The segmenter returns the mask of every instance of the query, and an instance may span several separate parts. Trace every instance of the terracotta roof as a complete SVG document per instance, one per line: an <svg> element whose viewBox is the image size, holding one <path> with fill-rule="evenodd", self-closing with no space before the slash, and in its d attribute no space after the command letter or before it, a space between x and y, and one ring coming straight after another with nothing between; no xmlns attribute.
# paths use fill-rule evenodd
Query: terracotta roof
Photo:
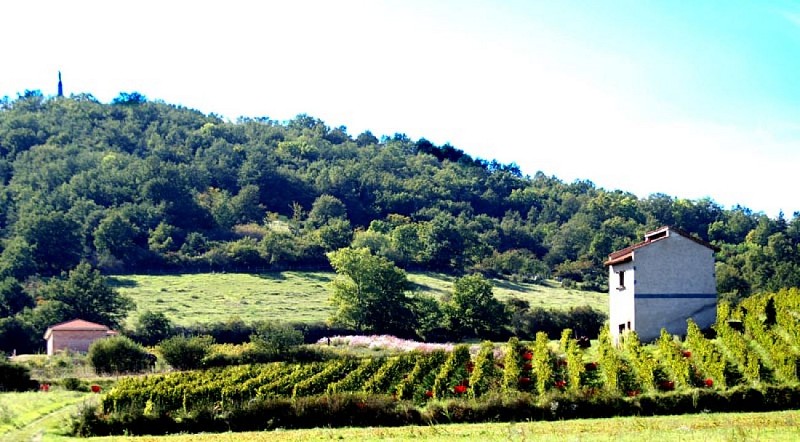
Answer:
<svg viewBox="0 0 800 442"><path fill-rule="evenodd" d="M614 252L608 255L608 260L603 264L606 266L622 263L633 259L633 252L638 249L668 237L667 236L658 234L669 231L676 233L701 245L718 252L718 248L707 242L693 236L689 233L681 229L670 226L663 226L663 227L646 233L644 241Z"/></svg>
<svg viewBox="0 0 800 442"><path fill-rule="evenodd" d="M52 326L48 328L44 336L44 339L48 339L50 335L53 331L110 331L109 327L99 324L79 319L74 319L74 320L63 322Z"/></svg>

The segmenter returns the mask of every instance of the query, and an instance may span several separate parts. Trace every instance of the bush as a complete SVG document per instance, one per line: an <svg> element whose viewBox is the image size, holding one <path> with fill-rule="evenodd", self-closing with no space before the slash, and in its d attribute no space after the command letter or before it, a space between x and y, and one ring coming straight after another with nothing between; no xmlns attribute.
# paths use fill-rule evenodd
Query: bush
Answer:
<svg viewBox="0 0 800 442"><path fill-rule="evenodd" d="M159 346L162 355L169 365L177 369L182 370L188 370L200 368L203 364L204 359L209 353L213 342L212 336L196 336L192 337L176 336L163 341Z"/></svg>
<svg viewBox="0 0 800 442"><path fill-rule="evenodd" d="M27 391L34 390L38 387L38 383L30 378L30 372L28 368L23 366L7 362L4 357L0 354L0 391Z"/></svg>
<svg viewBox="0 0 800 442"><path fill-rule="evenodd" d="M255 332L251 337L251 341L256 347L260 351L267 354L281 355L286 353L293 348L303 344L304 340L303 334L288 324L280 322L262 322L257 324Z"/></svg>
<svg viewBox="0 0 800 442"><path fill-rule="evenodd" d="M111 374L140 372L150 368L150 355L142 346L123 336L115 336L95 341L89 348L88 357L90 363L98 374Z"/></svg>

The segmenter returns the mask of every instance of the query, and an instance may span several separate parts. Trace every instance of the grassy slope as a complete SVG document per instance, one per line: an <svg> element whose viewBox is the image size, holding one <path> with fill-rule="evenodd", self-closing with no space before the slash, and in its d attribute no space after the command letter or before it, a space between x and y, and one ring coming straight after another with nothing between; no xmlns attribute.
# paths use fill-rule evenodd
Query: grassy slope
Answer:
<svg viewBox="0 0 800 442"><path fill-rule="evenodd" d="M46 434L57 434L65 431L64 425L68 422L69 418L83 403L96 401L97 395L90 393L77 392L58 389L52 389L48 392L0 393L0 440L30 440L34 437Z"/></svg>
<svg viewBox="0 0 800 442"><path fill-rule="evenodd" d="M329 302L330 291L328 284L336 274L327 272L279 272L281 273L253 274L219 273L168 275L129 275L112 277L111 282L120 292L133 298L138 308L127 318L131 325L141 311L163 312L178 324L187 325L199 322L223 321L235 316L247 321L270 319L305 322L324 321L334 312ZM532 307L561 308L565 309L575 306L589 305L604 312L608 311L607 294L563 289L557 283L549 282L545 285L521 284L495 280L495 294L500 300L515 296L528 300ZM454 278L444 275L425 273L408 275L418 291L438 296L442 296L451 292Z"/></svg>

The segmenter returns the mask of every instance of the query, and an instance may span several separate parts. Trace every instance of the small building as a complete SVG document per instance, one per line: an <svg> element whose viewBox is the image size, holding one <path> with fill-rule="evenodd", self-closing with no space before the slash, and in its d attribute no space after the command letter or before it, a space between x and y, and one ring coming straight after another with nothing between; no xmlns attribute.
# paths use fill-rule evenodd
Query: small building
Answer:
<svg viewBox="0 0 800 442"><path fill-rule="evenodd" d="M686 334L688 318L693 319L701 329L711 326L715 322L717 301L714 255L715 247L677 228L666 226L645 234L644 241L610 254L605 264L609 272L609 297L610 301L609 320L610 332L615 342L619 342L619 337L627 331L635 330L642 342L651 341L659 337L662 327L672 334Z"/></svg>
<svg viewBox="0 0 800 442"><path fill-rule="evenodd" d="M110 330L107 326L79 319L68 321L54 325L48 328L44 334L44 338L47 342L47 352L48 356L52 355L58 351L69 350L77 352L87 352L91 344L95 341L113 335L117 335L116 331Z"/></svg>

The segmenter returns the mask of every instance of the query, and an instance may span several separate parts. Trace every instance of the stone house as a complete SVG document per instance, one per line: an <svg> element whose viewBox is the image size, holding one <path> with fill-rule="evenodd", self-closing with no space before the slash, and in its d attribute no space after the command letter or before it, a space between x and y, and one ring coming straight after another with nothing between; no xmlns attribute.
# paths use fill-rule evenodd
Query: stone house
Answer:
<svg viewBox="0 0 800 442"><path fill-rule="evenodd" d="M87 352L91 344L95 341L113 335L117 335L116 331L111 330L106 326L79 319L68 321L54 325L48 328L44 334L44 338L47 342L47 352L48 356L52 355L58 351L67 350L78 352Z"/></svg>
<svg viewBox="0 0 800 442"><path fill-rule="evenodd" d="M677 228L666 226L645 234L644 241L610 254L605 264L609 273L609 297L610 301L609 320L610 331L615 342L627 331L635 330L642 342L651 341L659 337L662 327L672 334L686 334L688 318L693 319L701 329L711 326L715 322L717 301L714 255L715 247Z"/></svg>

